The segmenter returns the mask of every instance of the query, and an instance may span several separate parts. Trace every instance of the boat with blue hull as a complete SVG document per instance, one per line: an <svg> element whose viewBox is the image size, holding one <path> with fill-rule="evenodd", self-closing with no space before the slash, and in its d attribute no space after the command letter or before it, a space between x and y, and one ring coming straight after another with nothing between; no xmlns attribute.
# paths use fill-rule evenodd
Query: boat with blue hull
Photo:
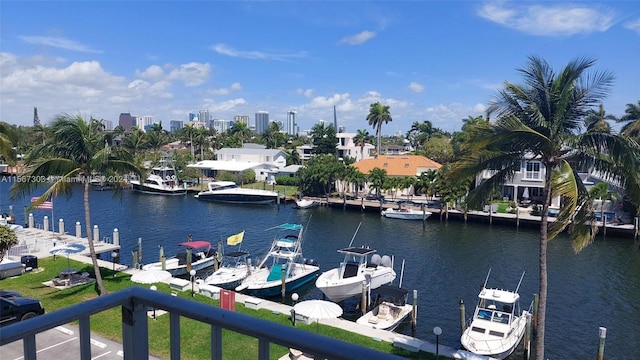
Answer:
<svg viewBox="0 0 640 360"><path fill-rule="evenodd" d="M310 282L314 281L320 272L320 268L315 262L304 259L302 253L303 225L286 223L275 227L282 231L273 241L268 253L255 271L247 277L243 281L235 290L244 292L256 297L271 297L281 295L283 291L287 293L293 291Z"/></svg>

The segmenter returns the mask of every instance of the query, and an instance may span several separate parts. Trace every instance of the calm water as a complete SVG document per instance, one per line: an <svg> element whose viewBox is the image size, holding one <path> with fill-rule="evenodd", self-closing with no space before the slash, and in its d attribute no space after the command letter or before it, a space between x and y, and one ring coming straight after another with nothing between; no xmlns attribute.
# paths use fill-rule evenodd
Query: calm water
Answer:
<svg viewBox="0 0 640 360"><path fill-rule="evenodd" d="M398 274L402 259L406 260L403 287L418 290L419 306L417 337L433 341L432 327L442 327L441 343L454 347L459 346L459 325L458 304L461 299L466 303L467 317L474 309L477 293L490 267L492 271L488 286L514 289L522 272L526 272L520 291L523 307L528 305L537 291L538 277L538 233L534 230L454 222L444 223L432 218L426 224L383 218L376 214L323 208L296 210L289 204L279 206L251 206L205 203L190 197L165 197L124 192L121 199L112 197L112 192L92 191L90 195L92 223L99 225L101 237L110 236L114 227L119 229L122 248L122 263L132 265L131 251L137 250L137 239L142 237L143 263L157 261L159 245L163 245L168 256L177 252L177 244L192 234L193 238L217 241L246 229L242 248L251 251L255 261L265 253L275 233L266 229L287 221L307 225L303 247L305 256L316 260L324 271L334 267L343 259L336 251L348 245L358 225L362 223L353 245L370 245L382 255L394 255ZM640 251L635 250L632 239L600 238L578 255L574 254L567 237L563 235L549 243L549 289L546 342L546 356L552 359L590 359L596 357L598 345L598 328L603 325L608 329L605 353L607 359L636 359L640 357ZM73 224L77 221L84 222L81 188L77 188L69 199L54 199L54 219L64 218L69 233L75 233ZM24 223L23 209L28 199L8 199L8 183L0 181L0 212L8 211L8 205L12 203L18 223ZM303 299L320 298L322 294L312 284L298 292ZM36 223L41 223L44 215L51 217L50 211L35 210ZM409 325L399 328L400 332L410 333Z"/></svg>

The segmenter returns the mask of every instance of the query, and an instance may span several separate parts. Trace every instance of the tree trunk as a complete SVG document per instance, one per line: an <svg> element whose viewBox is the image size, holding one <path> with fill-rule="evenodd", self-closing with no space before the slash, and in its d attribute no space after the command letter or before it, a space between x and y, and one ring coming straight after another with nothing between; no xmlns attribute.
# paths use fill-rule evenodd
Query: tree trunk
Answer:
<svg viewBox="0 0 640 360"><path fill-rule="evenodd" d="M100 268L97 261L97 256L95 250L91 225L90 218L89 195L89 191L90 187L89 178L87 176L84 183L84 208L87 236L92 262L94 269L96 280L99 290L99 295L103 295L107 294L106 288L104 286L103 280L101 275Z"/></svg>
<svg viewBox="0 0 640 360"><path fill-rule="evenodd" d="M545 333L547 293L547 251L548 229L548 214L549 204L551 200L551 192L550 183L551 175L550 166L546 166L547 171L544 190L544 202L542 206L540 233L539 266L539 273L540 281L539 294L538 313L536 337L536 360L544 360L545 338Z"/></svg>

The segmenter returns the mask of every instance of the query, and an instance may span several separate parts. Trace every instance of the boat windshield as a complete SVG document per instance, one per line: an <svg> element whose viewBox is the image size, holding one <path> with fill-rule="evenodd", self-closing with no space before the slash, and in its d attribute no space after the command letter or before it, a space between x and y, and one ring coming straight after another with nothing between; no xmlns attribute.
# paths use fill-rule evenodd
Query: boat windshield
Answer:
<svg viewBox="0 0 640 360"><path fill-rule="evenodd" d="M487 308L479 308L477 312L476 318L481 320L485 320L505 324L510 324L511 313L498 310L494 305L491 305Z"/></svg>

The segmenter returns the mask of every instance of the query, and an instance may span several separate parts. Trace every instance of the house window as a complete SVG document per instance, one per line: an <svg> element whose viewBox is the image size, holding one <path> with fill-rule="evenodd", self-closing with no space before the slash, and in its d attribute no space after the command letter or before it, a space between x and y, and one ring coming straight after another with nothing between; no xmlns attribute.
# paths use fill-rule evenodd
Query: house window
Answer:
<svg viewBox="0 0 640 360"><path fill-rule="evenodd" d="M405 168L409 168L409 163L405 163L404 169Z"/></svg>
<svg viewBox="0 0 640 360"><path fill-rule="evenodd" d="M529 180L540 180L542 179L541 168L541 163L539 162L527 162L524 177L524 179Z"/></svg>
<svg viewBox="0 0 640 360"><path fill-rule="evenodd" d="M389 167L388 166L388 163L384 163L383 166L385 168Z"/></svg>

